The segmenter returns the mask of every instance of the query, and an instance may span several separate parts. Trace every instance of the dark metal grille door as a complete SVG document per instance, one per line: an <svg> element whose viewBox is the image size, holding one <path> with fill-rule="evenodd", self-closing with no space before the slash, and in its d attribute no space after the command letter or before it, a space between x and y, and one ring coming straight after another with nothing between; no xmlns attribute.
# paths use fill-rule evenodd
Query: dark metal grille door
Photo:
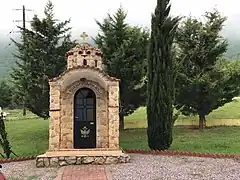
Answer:
<svg viewBox="0 0 240 180"><path fill-rule="evenodd" d="M95 94L91 89L87 88L80 88L76 93L74 97L74 148L78 149L83 148L95 148L96 146L96 96Z"/></svg>

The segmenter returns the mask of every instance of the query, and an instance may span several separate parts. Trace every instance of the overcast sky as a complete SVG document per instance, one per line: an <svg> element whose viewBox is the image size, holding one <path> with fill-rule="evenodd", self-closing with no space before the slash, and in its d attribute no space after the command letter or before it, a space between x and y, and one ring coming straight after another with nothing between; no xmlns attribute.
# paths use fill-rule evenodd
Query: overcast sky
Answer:
<svg viewBox="0 0 240 180"><path fill-rule="evenodd" d="M94 18L100 20L104 18L107 12L114 13L121 4L128 13L128 17L127 19L130 24L150 27L151 14L154 10L157 0L85 0L87 1L79 0L52 0L55 7L54 11L57 19L65 20L70 18L72 30L74 36L81 34L81 32L85 31L92 36L98 31ZM216 8L228 18L227 22L231 28L240 30L240 22L237 17L240 17L239 9L240 5L240 0L172 0L172 14L177 15L188 15L190 14L194 16L199 17L206 11ZM29 11L26 12L26 20L31 20L34 14L37 14L42 17L45 4L46 4L47 0L1 0L0 17L1 22L0 33L1 36L6 36L17 25L22 25L12 21L22 19L22 11L12 11L16 8L22 8L22 5L25 5L27 9L35 10L33 12Z"/></svg>

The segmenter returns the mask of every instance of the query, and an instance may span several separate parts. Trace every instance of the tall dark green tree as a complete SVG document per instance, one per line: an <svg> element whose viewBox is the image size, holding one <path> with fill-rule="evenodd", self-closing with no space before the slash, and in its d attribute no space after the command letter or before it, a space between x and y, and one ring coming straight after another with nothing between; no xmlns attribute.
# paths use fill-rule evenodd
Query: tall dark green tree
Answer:
<svg viewBox="0 0 240 180"><path fill-rule="evenodd" d="M148 55L148 74L147 78L148 82L148 94L147 111L148 127L147 131L148 139L148 144L150 149L159 150L168 149L172 142L173 107L174 87L174 78L173 51L173 42L177 27L178 27L179 18L177 17L171 18L169 14L171 7L169 0L158 0L155 12L152 16L151 30L151 34Z"/></svg>
<svg viewBox="0 0 240 180"><path fill-rule="evenodd" d="M66 59L65 54L69 49L73 47L74 43L70 39L69 29L68 25L70 21L66 21L62 22L55 20L54 15L53 9L53 5L50 0L45 7L45 11L44 12L45 16L43 19L39 19L37 15L35 15L31 23L31 29L25 29L25 32L21 27L22 37L22 41L18 42L14 41L18 49L18 53L16 55L18 58L17 67L13 68L13 72L11 74L14 80L15 85L19 88L19 92L26 103L27 108L32 112L37 115L46 119L49 115L49 89L48 78L52 78L59 75L60 73L64 71L66 64Z"/></svg>
<svg viewBox="0 0 240 180"><path fill-rule="evenodd" d="M224 23L226 19L216 9L211 12L208 12L204 15L205 21L203 22L197 19L190 17L183 22L178 31L177 42L179 51L178 58L183 61L180 75L177 77L176 90L176 107L178 108L183 106L185 107L181 110L184 115L194 114L199 116L199 128L201 129L206 126L206 120L205 116L216 109L231 101L233 97L239 95L239 72L234 70L231 72L227 64L219 63L224 53L226 52L228 43L220 34Z"/></svg>
<svg viewBox="0 0 240 180"><path fill-rule="evenodd" d="M10 158L10 156L12 153L16 156L17 156L12 150L10 143L8 139L8 133L6 131L5 124L3 119L3 115L1 111L0 114L0 145L2 149L4 154L0 153L0 155L4 158Z"/></svg>
<svg viewBox="0 0 240 180"><path fill-rule="evenodd" d="M148 43L149 35L148 31L139 27L133 27L126 23L126 17L127 15L121 6L114 15L108 14L107 18L104 19L103 23L97 22L100 29L100 33L98 35L95 39L96 43L103 53L103 63L105 66L105 71L111 76L116 77L120 79L120 111L119 115L120 119L120 130L124 129L124 116L128 115L132 113L140 106L146 103L146 96L145 91L146 87L142 82L145 75L146 77L146 65L147 47Z"/></svg>

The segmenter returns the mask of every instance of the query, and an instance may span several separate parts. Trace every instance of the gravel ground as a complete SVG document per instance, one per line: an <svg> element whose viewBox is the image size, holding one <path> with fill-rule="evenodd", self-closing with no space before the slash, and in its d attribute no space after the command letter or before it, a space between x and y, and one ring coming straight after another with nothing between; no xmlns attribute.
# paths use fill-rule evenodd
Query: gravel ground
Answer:
<svg viewBox="0 0 240 180"><path fill-rule="evenodd" d="M32 161L25 161L8 163L2 164L3 168L2 167L2 172L4 173L7 178L7 180L52 180L57 176L57 172L58 168L36 168L35 164L35 160L30 160Z"/></svg>
<svg viewBox="0 0 240 180"><path fill-rule="evenodd" d="M231 159L221 159L207 158L180 156L165 156L147 155L143 155L131 154L131 163L107 166L112 173L113 180L240 180L240 161Z"/></svg>
<svg viewBox="0 0 240 180"><path fill-rule="evenodd" d="M176 156L145 155L135 154L131 154L131 162L124 164L110 165L106 166L112 174L112 180L240 180L240 160L226 159L202 158L198 157ZM57 175L58 168L35 168L35 160L27 161L10 163L2 164L3 168L2 170L7 177L8 180L53 180Z"/></svg>

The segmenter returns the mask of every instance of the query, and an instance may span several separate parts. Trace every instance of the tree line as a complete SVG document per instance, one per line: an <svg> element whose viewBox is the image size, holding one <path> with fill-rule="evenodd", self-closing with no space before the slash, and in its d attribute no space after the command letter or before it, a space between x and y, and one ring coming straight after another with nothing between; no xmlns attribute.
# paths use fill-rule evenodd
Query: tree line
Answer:
<svg viewBox="0 0 240 180"><path fill-rule="evenodd" d="M126 20L127 14L122 6L113 14L107 14L103 20L95 20L99 28L99 33L93 40L103 53L103 62L105 66L105 71L110 75L120 79L120 129L124 130L124 117L132 113L140 106L147 106L149 148L154 149L166 149L170 147L172 140L172 127L179 114L190 115L199 115L199 129L205 128L206 122L206 116L214 110L231 101L234 96L239 96L240 65L238 61L230 61L223 58L223 54L227 51L228 43L220 34L226 18L216 9L203 15L203 20L192 17L171 17L169 14L171 7L169 0L157 0L157 5L151 19L151 30L129 24ZM19 42L13 41L17 47L18 53L14 55L19 59L11 73L11 82L10 89L14 91L6 90L8 86L3 80L0 84L0 92L5 98L0 99L0 106L5 107L12 101L20 107L26 108L35 114L46 119L49 117L49 90L48 79L59 75L65 70L66 64L65 53L76 44L76 40L72 40L69 26L70 20L59 22L54 19L54 6L50 0L45 7L45 17L40 19L36 14L31 22L31 28L25 29L20 28L22 36ZM173 109L177 109L177 113L173 114Z"/></svg>

